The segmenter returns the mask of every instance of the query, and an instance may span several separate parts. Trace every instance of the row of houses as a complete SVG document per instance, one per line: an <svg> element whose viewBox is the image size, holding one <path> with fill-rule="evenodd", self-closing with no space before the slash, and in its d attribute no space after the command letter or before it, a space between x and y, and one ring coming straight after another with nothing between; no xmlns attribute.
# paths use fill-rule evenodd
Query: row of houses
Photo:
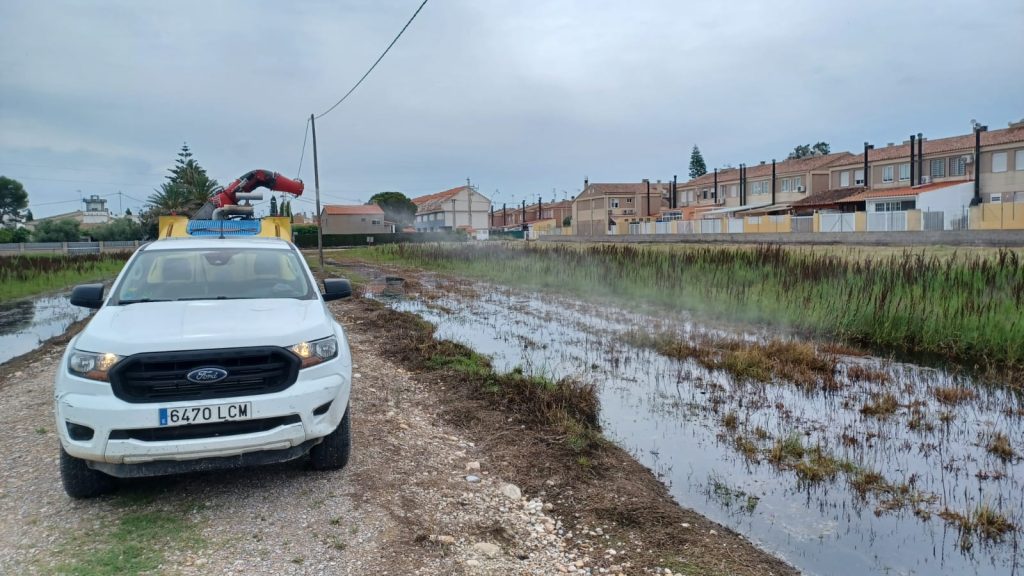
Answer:
<svg viewBox="0 0 1024 576"><path fill-rule="evenodd" d="M772 231L864 231L972 228L1024 228L1024 204L1020 210L1013 204L1024 200L1024 120L995 131L976 125L970 134L934 139L916 133L902 143L876 147L866 143L861 154L846 152L746 165L713 171L687 182L609 184L584 182L584 190L572 203L572 234L587 236L668 231L674 233Z"/></svg>
<svg viewBox="0 0 1024 576"><path fill-rule="evenodd" d="M397 224L388 220L384 211L377 205L326 205L322 207L320 217L324 234L381 234L399 232L429 232L462 230L471 233L488 230L490 219L491 201L480 193L475 186L467 185L412 199L417 208L412 226L399 231Z"/></svg>
<svg viewBox="0 0 1024 576"><path fill-rule="evenodd" d="M496 207L471 184L412 199L418 210L409 231L428 232L462 230L476 234L485 231L524 231L531 237L547 234L601 235L640 233L773 232L929 230L973 228L1024 228L1024 191L1024 120L994 131L976 124L968 134L932 139L916 133L903 142L877 146L866 143L861 153L842 152L718 169L686 182L644 180L637 183L592 183L584 179L582 191L575 199ZM378 234L398 231L378 206L324 206L321 216L326 234Z"/></svg>

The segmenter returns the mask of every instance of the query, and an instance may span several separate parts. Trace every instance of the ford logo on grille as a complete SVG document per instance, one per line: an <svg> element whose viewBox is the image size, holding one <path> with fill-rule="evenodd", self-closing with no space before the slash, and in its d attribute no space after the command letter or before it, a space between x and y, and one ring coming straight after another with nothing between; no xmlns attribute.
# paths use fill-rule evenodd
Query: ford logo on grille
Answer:
<svg viewBox="0 0 1024 576"><path fill-rule="evenodd" d="M228 376L228 372L222 368L212 367L205 367L192 370L186 374L186 379L191 382L200 384L207 383L216 383L222 381Z"/></svg>

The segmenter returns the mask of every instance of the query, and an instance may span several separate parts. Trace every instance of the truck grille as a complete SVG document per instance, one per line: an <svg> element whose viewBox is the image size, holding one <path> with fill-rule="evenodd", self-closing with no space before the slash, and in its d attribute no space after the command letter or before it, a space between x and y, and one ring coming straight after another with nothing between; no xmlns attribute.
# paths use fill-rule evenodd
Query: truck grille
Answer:
<svg viewBox="0 0 1024 576"><path fill-rule="evenodd" d="M296 381L300 362L296 356L279 347L260 347L191 351L147 353L130 356L114 367L109 374L114 395L127 402L144 403L212 399L273 393L286 389ZM218 367L228 372L227 377L217 382L194 383L185 377L189 372L202 367Z"/></svg>

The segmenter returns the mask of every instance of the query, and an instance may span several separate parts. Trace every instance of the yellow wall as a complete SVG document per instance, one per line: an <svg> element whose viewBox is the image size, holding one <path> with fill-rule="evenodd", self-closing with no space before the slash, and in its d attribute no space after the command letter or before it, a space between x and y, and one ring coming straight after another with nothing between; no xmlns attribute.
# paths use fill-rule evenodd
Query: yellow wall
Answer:
<svg viewBox="0 0 1024 576"><path fill-rule="evenodd" d="M986 203L970 208L970 229L992 230L997 229L1024 229L1024 203L1014 203L994 204Z"/></svg>
<svg viewBox="0 0 1024 576"><path fill-rule="evenodd" d="M922 231L921 210L911 210L907 212L907 231Z"/></svg>

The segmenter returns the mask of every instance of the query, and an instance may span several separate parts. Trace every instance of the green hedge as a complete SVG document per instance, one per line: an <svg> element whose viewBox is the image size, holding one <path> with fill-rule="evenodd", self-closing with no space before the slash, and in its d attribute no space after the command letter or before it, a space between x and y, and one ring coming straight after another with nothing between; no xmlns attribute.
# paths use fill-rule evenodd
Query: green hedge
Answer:
<svg viewBox="0 0 1024 576"><path fill-rule="evenodd" d="M446 242L461 242L469 240L465 233L440 232L424 232L422 233L341 234L324 234L323 239L323 247L341 247L375 245L399 243ZM298 233L294 235L294 243L301 248L315 248L317 244L317 236L315 232L311 233ZM368 242L368 238L373 238L372 243Z"/></svg>

